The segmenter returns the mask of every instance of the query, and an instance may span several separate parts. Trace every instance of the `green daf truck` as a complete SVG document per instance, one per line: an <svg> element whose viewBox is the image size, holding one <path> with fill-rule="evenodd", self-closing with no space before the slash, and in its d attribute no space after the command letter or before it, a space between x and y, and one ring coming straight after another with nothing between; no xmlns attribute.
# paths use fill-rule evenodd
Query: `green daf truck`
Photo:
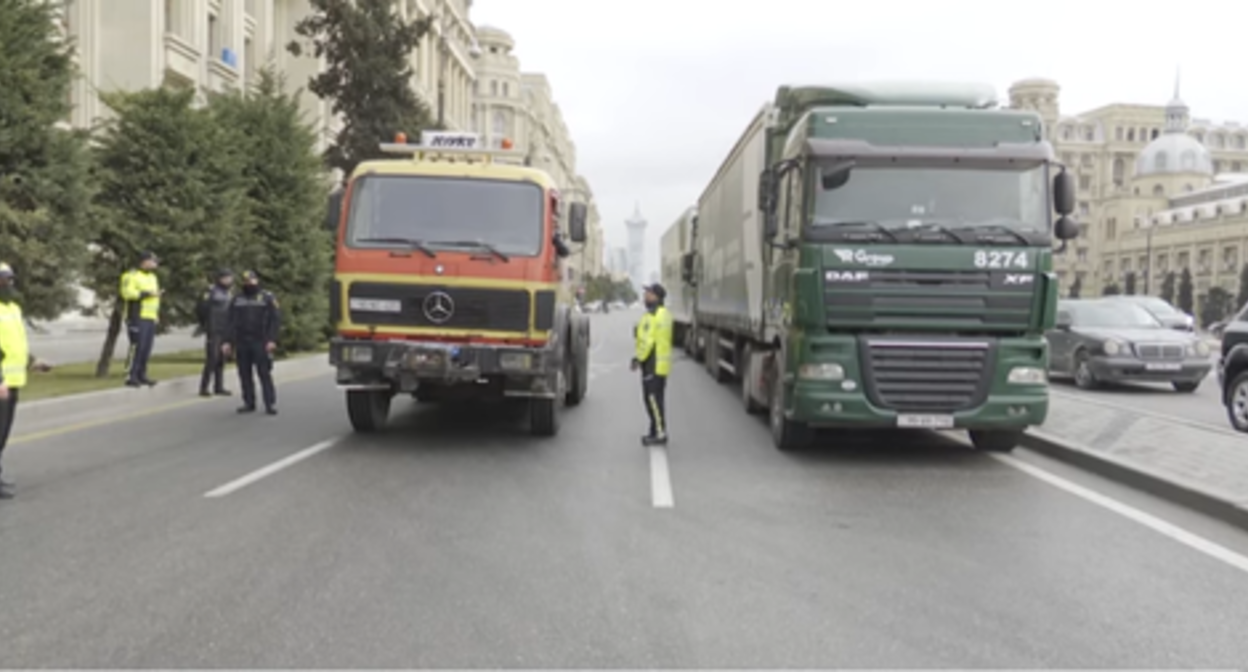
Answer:
<svg viewBox="0 0 1248 672"><path fill-rule="evenodd" d="M977 450L1009 452L1028 427L1043 424L1048 411L1047 348L1043 333L1054 324L1058 287L1052 268L1053 244L1075 238L1073 177L1057 162L1038 114L998 108L992 86L857 84L826 87L781 87L745 131L697 202L698 228L692 251L680 261L696 291L694 316L704 367L719 381L737 380L746 412L768 413L775 446L784 451L808 445L817 428L966 429Z"/></svg>

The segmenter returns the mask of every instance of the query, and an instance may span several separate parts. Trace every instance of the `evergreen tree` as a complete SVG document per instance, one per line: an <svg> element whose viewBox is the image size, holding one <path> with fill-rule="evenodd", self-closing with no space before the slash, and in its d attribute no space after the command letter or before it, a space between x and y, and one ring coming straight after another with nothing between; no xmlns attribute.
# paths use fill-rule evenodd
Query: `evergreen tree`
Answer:
<svg viewBox="0 0 1248 672"><path fill-rule="evenodd" d="M398 131L414 138L433 124L428 108L413 91L410 56L431 27L431 19L406 22L395 10L392 0L309 0L313 12L295 25L295 33L310 42L312 54L326 62L325 70L309 80L309 90L321 99L330 102L332 111L342 119L342 127L325 156L328 167L342 171L344 181L360 161L384 157L378 144L391 141ZM304 46L293 40L287 49L296 56L303 54Z"/></svg>
<svg viewBox="0 0 1248 672"><path fill-rule="evenodd" d="M1073 299L1079 299L1082 289L1082 278L1077 275L1075 280L1070 286L1068 294L1068 298Z"/></svg>
<svg viewBox="0 0 1248 672"><path fill-rule="evenodd" d="M1136 275L1133 271L1125 274L1124 281L1123 293L1127 295L1136 295Z"/></svg>
<svg viewBox="0 0 1248 672"><path fill-rule="evenodd" d="M1115 283L1111 283L1102 288L1102 293L1101 291L1102 296L1113 296L1122 294L1121 288Z"/></svg>
<svg viewBox="0 0 1248 672"><path fill-rule="evenodd" d="M1160 288L1159 297L1168 302L1174 304L1176 293L1176 277L1174 271L1170 271L1165 274Z"/></svg>
<svg viewBox="0 0 1248 672"><path fill-rule="evenodd" d="M246 162L232 131L223 127L209 110L193 108L193 90L156 89L130 93L107 94L104 99L117 115L104 126L96 150L100 173L98 250L91 268L91 286L102 300L116 298L120 273L133 266L139 253L152 249L161 259L162 325L185 325L194 322L194 307L213 269L248 262L255 252L245 201L247 183L243 170ZM120 306L116 305L97 371L106 376L120 324Z"/></svg>
<svg viewBox="0 0 1248 672"><path fill-rule="evenodd" d="M1248 302L1248 264L1245 264L1241 270L1239 281L1239 287L1237 295L1235 299L1234 309L1237 311L1244 307Z"/></svg>
<svg viewBox="0 0 1248 672"><path fill-rule="evenodd" d="M283 315L283 334L278 346L284 351L310 350L323 341L328 315L328 284L331 273L332 237L322 224L328 187L316 149L316 132L302 121L297 97L283 93L283 82L271 71L263 71L255 92L214 97L210 106L222 127L236 130L236 139L246 151L243 173L247 181L247 213L254 232L249 243L248 265L255 266L264 286L277 296Z"/></svg>
<svg viewBox="0 0 1248 672"><path fill-rule="evenodd" d="M72 62L72 46L60 36L51 5L40 0L0 0L0 259L15 268L24 314L33 319L54 319L77 304L75 284L89 253L91 188L90 161L85 134L62 129L56 125L67 118L72 108L67 95L76 73Z"/></svg>
<svg viewBox="0 0 1248 672"><path fill-rule="evenodd" d="M1233 298L1229 292L1222 287L1214 286L1202 298L1199 312L1200 316L1199 324L1205 328L1225 318L1231 311L1231 302Z"/></svg>
<svg viewBox="0 0 1248 672"><path fill-rule="evenodd" d="M1181 310L1189 314L1194 314L1194 289L1192 276L1189 269L1185 267L1182 271L1179 282L1177 297L1177 307Z"/></svg>

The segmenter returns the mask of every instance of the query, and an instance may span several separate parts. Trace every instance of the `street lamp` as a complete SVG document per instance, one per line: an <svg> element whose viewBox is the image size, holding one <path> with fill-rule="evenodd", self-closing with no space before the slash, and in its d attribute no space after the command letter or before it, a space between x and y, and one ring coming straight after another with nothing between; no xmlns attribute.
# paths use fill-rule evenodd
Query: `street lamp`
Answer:
<svg viewBox="0 0 1248 672"><path fill-rule="evenodd" d="M1146 236L1146 255L1144 275L1144 295L1151 295L1150 287L1151 283L1152 244L1153 240L1153 223L1150 222Z"/></svg>
<svg viewBox="0 0 1248 672"><path fill-rule="evenodd" d="M444 11L433 15L433 24L437 33L439 48L439 57L437 85L437 124L439 128L446 128L445 120L446 76L447 63L452 51L448 34L452 29L454 19ZM468 47L469 56L474 59L480 56L482 51L474 36Z"/></svg>

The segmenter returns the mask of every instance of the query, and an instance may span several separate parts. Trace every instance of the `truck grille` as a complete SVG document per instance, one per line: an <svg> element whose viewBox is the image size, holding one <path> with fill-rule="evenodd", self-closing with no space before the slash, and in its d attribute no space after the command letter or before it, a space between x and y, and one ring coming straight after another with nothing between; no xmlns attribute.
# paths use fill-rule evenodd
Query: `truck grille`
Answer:
<svg viewBox="0 0 1248 672"><path fill-rule="evenodd" d="M905 412L949 413L974 407L982 403L987 393L995 351L992 343L983 341L914 340L865 338L860 341L866 390L873 404L878 407Z"/></svg>
<svg viewBox="0 0 1248 672"><path fill-rule="evenodd" d="M1147 360L1179 360L1183 359L1185 352L1184 346L1177 344L1144 343L1135 345L1135 350L1138 357Z"/></svg>
<svg viewBox="0 0 1248 672"><path fill-rule="evenodd" d="M525 331L529 329L531 309L531 294L526 290L512 290L383 283L356 282L349 285L347 306L351 322L360 325L511 331ZM444 313L434 313L439 320L431 319L425 306L430 295L439 292L450 298L450 315L443 318ZM376 306L377 302L398 301L401 309L397 312L360 307L356 304Z"/></svg>
<svg viewBox="0 0 1248 672"><path fill-rule="evenodd" d="M829 327L967 328L1025 329L1029 324L1036 294L1043 277L1033 273L1012 273L996 271L938 271L889 269L862 271L829 270L825 272L825 305Z"/></svg>

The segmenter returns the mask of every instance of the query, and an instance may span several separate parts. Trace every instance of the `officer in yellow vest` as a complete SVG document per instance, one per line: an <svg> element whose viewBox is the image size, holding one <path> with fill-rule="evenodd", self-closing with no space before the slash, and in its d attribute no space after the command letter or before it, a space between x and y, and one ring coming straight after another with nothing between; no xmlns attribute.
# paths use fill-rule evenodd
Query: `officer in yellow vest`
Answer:
<svg viewBox="0 0 1248 672"><path fill-rule="evenodd" d="M26 385L28 369L49 370L49 366L36 361L29 351L26 328L22 311L17 301L14 284L15 276L12 268L6 263L0 263L0 499L11 499L14 495L12 482L3 479L2 461L3 453L12 429L20 390Z"/></svg>
<svg viewBox="0 0 1248 672"><path fill-rule="evenodd" d="M643 288L646 312L635 329L635 354L631 364L632 370L640 369L642 373L643 398L650 423L648 434L641 438L644 446L667 445L668 431L665 404L665 394L667 379L670 372L673 331L672 317L664 305L666 290L656 283Z"/></svg>
<svg viewBox="0 0 1248 672"><path fill-rule="evenodd" d="M127 387L154 386L156 382L147 376L147 367L153 348L159 317L161 291L155 271L159 261L153 252L145 252L140 257L140 266L121 275L120 294L125 306L125 321L131 347L127 357Z"/></svg>

